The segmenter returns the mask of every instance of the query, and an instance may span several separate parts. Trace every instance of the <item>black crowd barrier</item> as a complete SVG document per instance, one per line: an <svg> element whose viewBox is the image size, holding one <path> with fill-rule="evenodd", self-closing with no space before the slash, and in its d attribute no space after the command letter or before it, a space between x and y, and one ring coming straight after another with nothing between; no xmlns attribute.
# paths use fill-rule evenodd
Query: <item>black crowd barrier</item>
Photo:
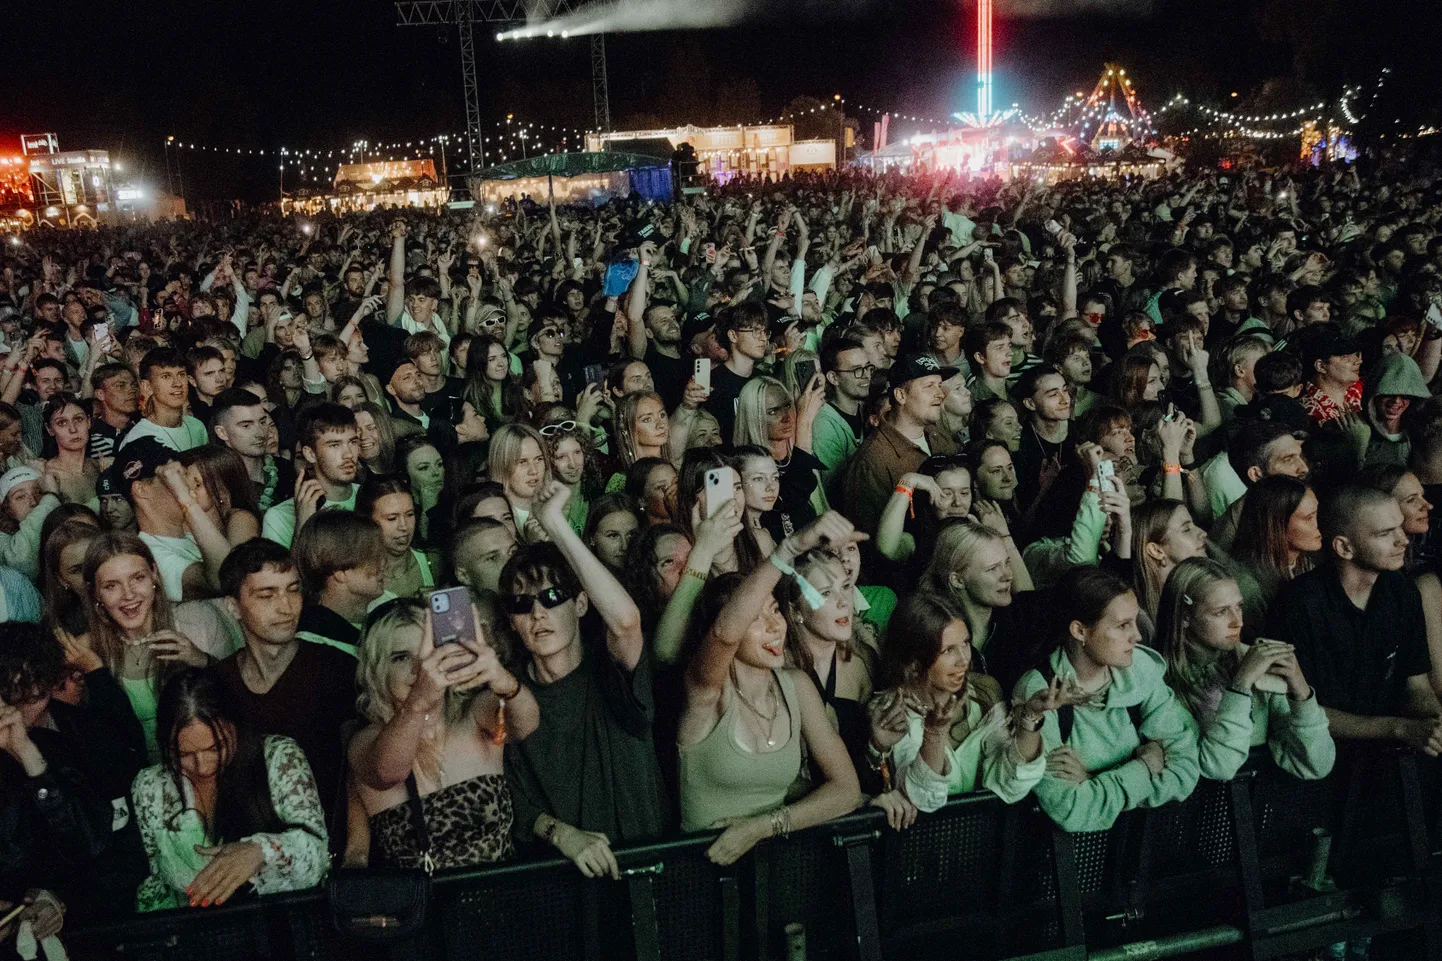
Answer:
<svg viewBox="0 0 1442 961"><path fill-rule="evenodd" d="M402 950L343 940L333 929L323 891L271 896L219 909L162 912L64 935L72 958L183 961L438 959L709 961L948 959L1052 961L1133 961L1205 952L1207 957L1281 958L1351 939L1374 937L1372 957L1442 960L1437 842L1439 812L1436 762L1394 751L1374 751L1343 761L1325 782L1302 782L1278 770L1261 754L1231 783L1203 781L1189 800L1154 810L1129 812L1107 832L1068 834L1056 830L1031 801L1009 807L988 793L961 796L904 832L891 831L873 808L762 846L733 868L718 868L704 857L714 834L617 850L623 881L585 880L567 860L551 860L437 875L426 932Z"/></svg>

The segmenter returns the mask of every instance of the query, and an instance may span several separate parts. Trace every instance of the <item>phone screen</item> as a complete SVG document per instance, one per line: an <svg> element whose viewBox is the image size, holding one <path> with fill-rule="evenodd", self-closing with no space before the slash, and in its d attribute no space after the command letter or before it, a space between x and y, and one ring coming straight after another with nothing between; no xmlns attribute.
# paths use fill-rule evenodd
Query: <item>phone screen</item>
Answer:
<svg viewBox="0 0 1442 961"><path fill-rule="evenodd" d="M795 366L796 386L798 393L806 391L816 373L816 361L812 360L797 361Z"/></svg>
<svg viewBox="0 0 1442 961"><path fill-rule="evenodd" d="M459 643L463 640L476 641L475 620L472 611L472 604L467 587L459 587L434 592L428 596L431 609L434 643L436 647Z"/></svg>

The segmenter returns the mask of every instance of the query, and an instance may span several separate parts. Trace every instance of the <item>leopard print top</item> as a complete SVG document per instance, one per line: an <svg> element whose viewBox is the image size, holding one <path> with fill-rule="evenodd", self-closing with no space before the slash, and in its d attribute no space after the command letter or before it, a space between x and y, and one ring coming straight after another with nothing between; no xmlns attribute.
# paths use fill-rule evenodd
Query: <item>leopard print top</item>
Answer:
<svg viewBox="0 0 1442 961"><path fill-rule="evenodd" d="M503 774L485 774L444 788L421 798L423 815L430 837L433 859L437 870L500 862L514 854L512 835L513 813L511 797ZM370 818L370 828L380 862L385 866L411 869L422 867L423 857L407 801L377 813Z"/></svg>

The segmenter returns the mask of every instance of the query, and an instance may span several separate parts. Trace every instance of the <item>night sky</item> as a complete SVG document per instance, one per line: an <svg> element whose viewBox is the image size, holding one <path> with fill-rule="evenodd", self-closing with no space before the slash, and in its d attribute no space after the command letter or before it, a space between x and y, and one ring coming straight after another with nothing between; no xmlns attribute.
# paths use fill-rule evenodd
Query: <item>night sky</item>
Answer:
<svg viewBox="0 0 1442 961"><path fill-rule="evenodd" d="M357 139L404 141L464 128L458 49L453 29L397 26L391 0L249 0L243 3L80 0L9 0L6 53L0 60L0 152L18 152L18 134L56 131L63 149L104 148L132 163L144 180L164 186L163 138L268 150L266 158L229 159L185 151L183 173L189 198L275 199L279 172L269 153L280 146L338 148ZM1145 104L1157 106L1179 90L1221 106L1261 111L1282 110L1336 95L1343 83L1372 83L1381 65L1395 70L1378 108L1412 126L1437 119L1442 60L1424 38L1442 33L1442 11L1425 0L1214 0L1152 0L1150 14L1108 14L1105 0L1068 11L1065 0L1025 0L1063 15L1022 20L1008 14L1002 0L996 32L997 106L1019 101L1031 113L1050 113L1068 91L1090 89L1108 59L1127 67ZM818 4L769 0L762 15L728 30L608 36L612 124L758 121L777 115L793 97L842 95L856 103L936 117L974 108L974 5L936 0L853 0L842 14L817 15ZM476 27L483 116L586 128L592 121L588 40L493 41L494 26ZM868 133L873 116L858 113Z"/></svg>

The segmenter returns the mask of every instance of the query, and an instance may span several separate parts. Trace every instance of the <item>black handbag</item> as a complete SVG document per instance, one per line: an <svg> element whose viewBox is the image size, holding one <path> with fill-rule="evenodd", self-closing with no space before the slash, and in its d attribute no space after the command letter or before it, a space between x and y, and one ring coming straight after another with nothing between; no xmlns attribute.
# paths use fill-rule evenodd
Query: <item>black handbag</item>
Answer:
<svg viewBox="0 0 1442 961"><path fill-rule="evenodd" d="M333 870L329 876L327 895L333 925L341 935L371 942L396 941L413 936L424 926L428 913L433 865L429 833L426 827L415 777L411 773L406 782L409 809L420 846L424 852L424 867L419 869L359 868Z"/></svg>

